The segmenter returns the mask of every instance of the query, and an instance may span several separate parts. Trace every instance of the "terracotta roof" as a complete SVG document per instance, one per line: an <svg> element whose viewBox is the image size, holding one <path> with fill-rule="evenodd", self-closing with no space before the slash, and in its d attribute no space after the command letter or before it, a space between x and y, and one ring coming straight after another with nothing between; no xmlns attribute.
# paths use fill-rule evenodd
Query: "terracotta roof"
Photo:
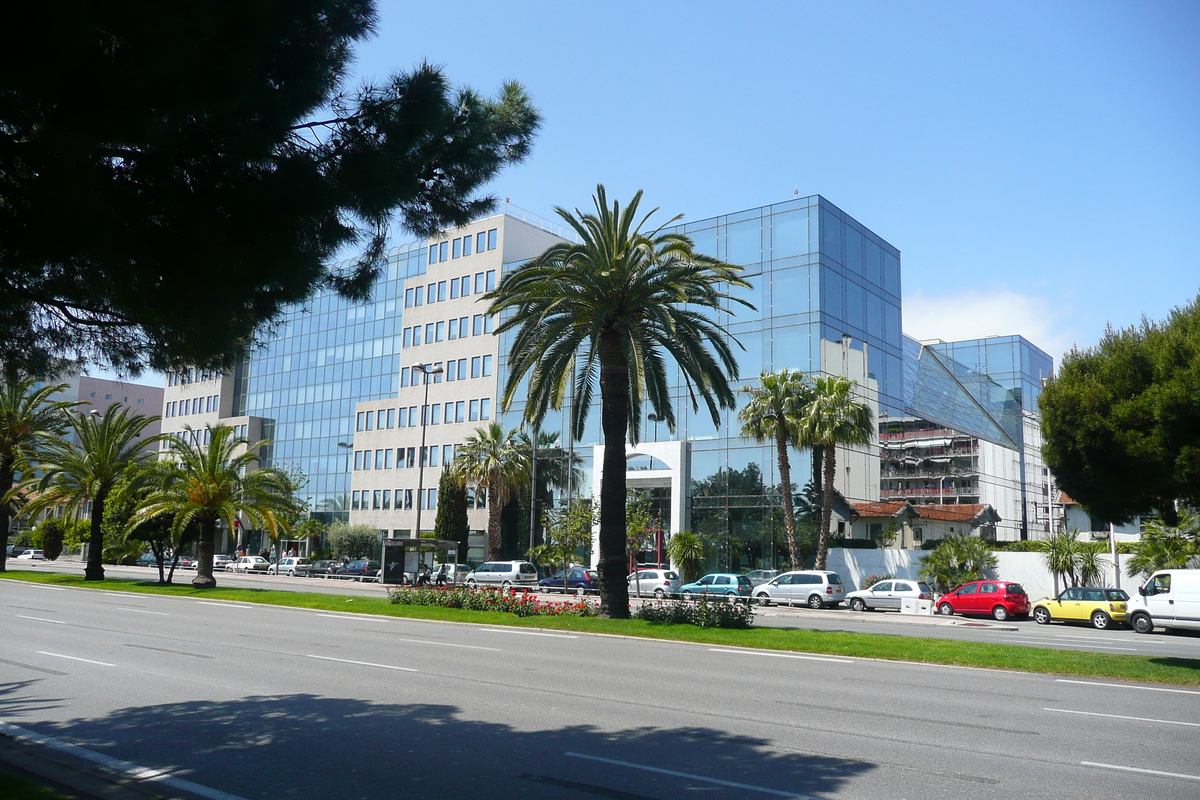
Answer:
<svg viewBox="0 0 1200 800"><path fill-rule="evenodd" d="M1063 504L1077 505L1079 503L1065 493L1060 491L1058 498L1058 503Z"/></svg>
<svg viewBox="0 0 1200 800"><path fill-rule="evenodd" d="M929 505L914 505L922 518L945 521L958 521L969 522L979 515L987 506L986 504L948 504L942 505L933 504Z"/></svg>
<svg viewBox="0 0 1200 800"><path fill-rule="evenodd" d="M854 503L850 505L863 517L888 517L893 516L906 506L906 502L872 502Z"/></svg>

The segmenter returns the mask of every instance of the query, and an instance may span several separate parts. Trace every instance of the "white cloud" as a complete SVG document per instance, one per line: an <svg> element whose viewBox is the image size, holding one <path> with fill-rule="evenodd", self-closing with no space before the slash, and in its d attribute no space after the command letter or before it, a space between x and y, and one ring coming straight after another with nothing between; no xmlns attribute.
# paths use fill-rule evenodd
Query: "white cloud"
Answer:
<svg viewBox="0 0 1200 800"><path fill-rule="evenodd" d="M947 341L981 338L994 335L1021 335L1053 357L1057 370L1063 353L1070 349L1079 338L1072 329L1069 310L1053 303L1049 297L1022 294L1008 289L982 290L971 289L962 292L933 295L922 292L905 293L903 304L903 327L906 334L917 339L941 339Z"/></svg>

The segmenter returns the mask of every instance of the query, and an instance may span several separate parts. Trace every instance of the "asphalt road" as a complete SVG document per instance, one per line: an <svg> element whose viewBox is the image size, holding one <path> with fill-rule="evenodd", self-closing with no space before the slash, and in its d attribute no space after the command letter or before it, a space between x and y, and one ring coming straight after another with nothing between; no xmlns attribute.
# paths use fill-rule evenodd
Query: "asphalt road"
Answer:
<svg viewBox="0 0 1200 800"><path fill-rule="evenodd" d="M988 642L1105 653L1200 659L1200 634L1189 632L1168 633L1158 629L1150 635L1142 635L1122 626L1100 631L1085 625L1055 623L1042 627L1031 620L1012 620L1002 624L974 618L900 615L894 612L856 612L844 607L816 611L803 607L790 608L774 605L758 609L755 620L757 626L798 628ZM301 591L358 596L381 596L386 590L378 584L282 576L250 575L217 573L217 581L223 586ZM84 565L74 562L10 562L11 569L52 570L82 574ZM157 571L152 568L106 566L106 574L116 577L155 580ZM195 572L178 571L175 582L188 583Z"/></svg>
<svg viewBox="0 0 1200 800"><path fill-rule="evenodd" d="M0 582L0 718L11 726L170 775L210 799L408 797L663 800L682 797L960 798L1111 797L1196 798L1200 793L1200 691L1071 680L1014 673L728 649L677 643L333 614L304 610Z"/></svg>

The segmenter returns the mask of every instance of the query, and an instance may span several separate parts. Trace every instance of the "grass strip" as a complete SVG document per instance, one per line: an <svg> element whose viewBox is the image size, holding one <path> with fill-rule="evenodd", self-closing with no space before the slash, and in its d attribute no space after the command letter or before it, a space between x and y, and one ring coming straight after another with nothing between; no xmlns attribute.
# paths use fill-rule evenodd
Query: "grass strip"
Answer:
<svg viewBox="0 0 1200 800"><path fill-rule="evenodd" d="M424 606L392 605L387 599L245 588L196 589L188 585L161 585L155 582L109 578L101 582L84 581L81 575L23 572L0 573L4 579L90 589L253 603L336 612L363 613L403 618L619 635L732 647L1008 670L1064 676L1186 686L1200 686L1200 659L1095 653L1017 645L831 631L758 627L747 630L702 629L686 625L657 624L643 621L566 617L542 617L520 618L510 614Z"/></svg>

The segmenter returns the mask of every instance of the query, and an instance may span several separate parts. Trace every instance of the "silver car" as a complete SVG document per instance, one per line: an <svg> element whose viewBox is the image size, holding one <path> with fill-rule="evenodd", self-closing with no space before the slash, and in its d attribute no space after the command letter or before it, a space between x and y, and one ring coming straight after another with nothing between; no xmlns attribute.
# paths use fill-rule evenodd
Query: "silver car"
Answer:
<svg viewBox="0 0 1200 800"><path fill-rule="evenodd" d="M268 567L267 574L295 576L297 575L306 576L312 564L309 559L301 557L285 557L276 564L272 564Z"/></svg>
<svg viewBox="0 0 1200 800"><path fill-rule="evenodd" d="M923 581L902 579L880 581L867 589L847 593L845 599L851 610L860 611L879 609L899 611L903 599L922 600L933 600L933 593L930 587Z"/></svg>
<svg viewBox="0 0 1200 800"><path fill-rule="evenodd" d="M747 572L746 575L751 581L752 585L757 586L761 585L780 575L780 570L763 569Z"/></svg>
<svg viewBox="0 0 1200 800"><path fill-rule="evenodd" d="M536 566L527 561L502 561L500 562L486 562L467 574L464 580L467 586L499 587L507 589L519 586L524 587L536 587L539 580Z"/></svg>
<svg viewBox="0 0 1200 800"><path fill-rule="evenodd" d="M791 605L800 604L815 609L826 607L835 607L841 603L845 595L844 586L840 577L835 571L801 570L783 573L765 584L753 588L753 596L764 605L768 605L772 602Z"/></svg>
<svg viewBox="0 0 1200 800"><path fill-rule="evenodd" d="M643 569L630 574L627 580L630 597L637 596L640 588L640 596L653 596L660 599L664 597L678 595L682 583L680 577L676 572L668 569Z"/></svg>

